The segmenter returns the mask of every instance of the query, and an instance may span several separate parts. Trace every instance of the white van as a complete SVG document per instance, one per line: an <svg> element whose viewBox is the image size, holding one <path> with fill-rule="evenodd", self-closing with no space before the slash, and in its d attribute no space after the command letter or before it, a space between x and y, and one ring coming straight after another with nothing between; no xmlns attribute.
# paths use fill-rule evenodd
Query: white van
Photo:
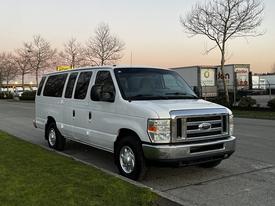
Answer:
<svg viewBox="0 0 275 206"><path fill-rule="evenodd" d="M144 174L146 166L152 161L169 162L176 162L185 165L197 164L203 167L215 167L224 159L229 157L235 151L235 137L231 135L233 132L232 111L222 106L199 99L197 97L184 80L174 71L164 69L144 67L130 67L108 66L100 67L82 68L48 74L43 76L38 89L36 99L36 117L34 121L35 127L45 130L45 137L50 147L59 150L64 149L66 139L72 140L114 153L115 162L121 174L132 179L138 179Z"/></svg>

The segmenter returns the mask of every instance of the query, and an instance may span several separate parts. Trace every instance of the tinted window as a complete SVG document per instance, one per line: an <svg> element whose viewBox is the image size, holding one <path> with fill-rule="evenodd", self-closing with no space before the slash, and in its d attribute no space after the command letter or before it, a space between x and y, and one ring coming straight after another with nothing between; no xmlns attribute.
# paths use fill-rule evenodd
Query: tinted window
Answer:
<svg viewBox="0 0 275 206"><path fill-rule="evenodd" d="M65 98L71 98L72 96L73 90L76 80L78 73L71 73L69 77L69 78L66 89L65 94Z"/></svg>
<svg viewBox="0 0 275 206"><path fill-rule="evenodd" d="M90 71L88 72L84 72L80 73L77 83L76 87L75 92L74 98L77 99L84 99L86 97L87 91L92 74L92 72Z"/></svg>
<svg viewBox="0 0 275 206"><path fill-rule="evenodd" d="M97 74L95 82L95 86L96 85L102 86L102 92L105 93L111 93L115 95L115 90L111 75L109 71L99 71ZM96 99L92 98L93 101L99 101Z"/></svg>
<svg viewBox="0 0 275 206"><path fill-rule="evenodd" d="M97 85L103 85L107 83L111 83L109 82L113 83L111 76L109 71L99 71L97 74L96 80L95 83Z"/></svg>
<svg viewBox="0 0 275 206"><path fill-rule="evenodd" d="M42 78L39 85L37 93L38 96L40 96L42 90L46 77L42 77Z"/></svg>
<svg viewBox="0 0 275 206"><path fill-rule="evenodd" d="M49 77L46 83L43 94L44 96L57 97L62 97L62 94L64 87L67 76L67 74L61 74L57 75L53 75Z"/></svg>

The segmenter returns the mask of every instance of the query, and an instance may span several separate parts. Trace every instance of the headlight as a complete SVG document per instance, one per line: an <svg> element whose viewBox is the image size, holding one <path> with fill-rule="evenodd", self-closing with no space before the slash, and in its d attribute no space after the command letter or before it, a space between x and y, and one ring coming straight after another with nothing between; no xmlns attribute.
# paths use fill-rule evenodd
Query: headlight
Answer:
<svg viewBox="0 0 275 206"><path fill-rule="evenodd" d="M230 136L233 135L234 128L233 121L233 115L229 115L229 134Z"/></svg>
<svg viewBox="0 0 275 206"><path fill-rule="evenodd" d="M171 134L170 123L170 119L161 119L157 120L149 119L148 122L148 126L147 130L150 138L153 143L168 143L170 142Z"/></svg>

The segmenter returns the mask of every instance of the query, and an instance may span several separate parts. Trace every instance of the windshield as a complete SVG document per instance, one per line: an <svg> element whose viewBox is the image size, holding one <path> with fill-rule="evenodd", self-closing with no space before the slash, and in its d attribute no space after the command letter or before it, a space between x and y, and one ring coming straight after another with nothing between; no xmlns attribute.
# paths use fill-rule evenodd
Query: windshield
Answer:
<svg viewBox="0 0 275 206"><path fill-rule="evenodd" d="M141 68L125 68L119 69L118 67L115 71L116 78L122 94L123 98L130 101L133 100L148 100L171 99L197 99L197 97L190 87L187 84L180 76L179 74L173 71L161 69Z"/></svg>

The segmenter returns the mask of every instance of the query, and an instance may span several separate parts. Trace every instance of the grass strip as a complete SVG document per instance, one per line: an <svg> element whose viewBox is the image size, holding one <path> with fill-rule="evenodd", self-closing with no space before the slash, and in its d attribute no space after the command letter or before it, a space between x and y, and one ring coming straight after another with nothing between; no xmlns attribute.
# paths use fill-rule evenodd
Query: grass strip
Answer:
<svg viewBox="0 0 275 206"><path fill-rule="evenodd" d="M73 159L59 155L56 153L16 138L12 136L0 131L0 206L10 205L35 205L46 206L57 205L59 206L64 205L68 206L73 205L84 206L93 205L117 205L121 206L126 205L136 205L140 206L151 205L155 205L159 197L154 193L148 189L137 187L129 183L105 173L97 169L73 160Z"/></svg>

